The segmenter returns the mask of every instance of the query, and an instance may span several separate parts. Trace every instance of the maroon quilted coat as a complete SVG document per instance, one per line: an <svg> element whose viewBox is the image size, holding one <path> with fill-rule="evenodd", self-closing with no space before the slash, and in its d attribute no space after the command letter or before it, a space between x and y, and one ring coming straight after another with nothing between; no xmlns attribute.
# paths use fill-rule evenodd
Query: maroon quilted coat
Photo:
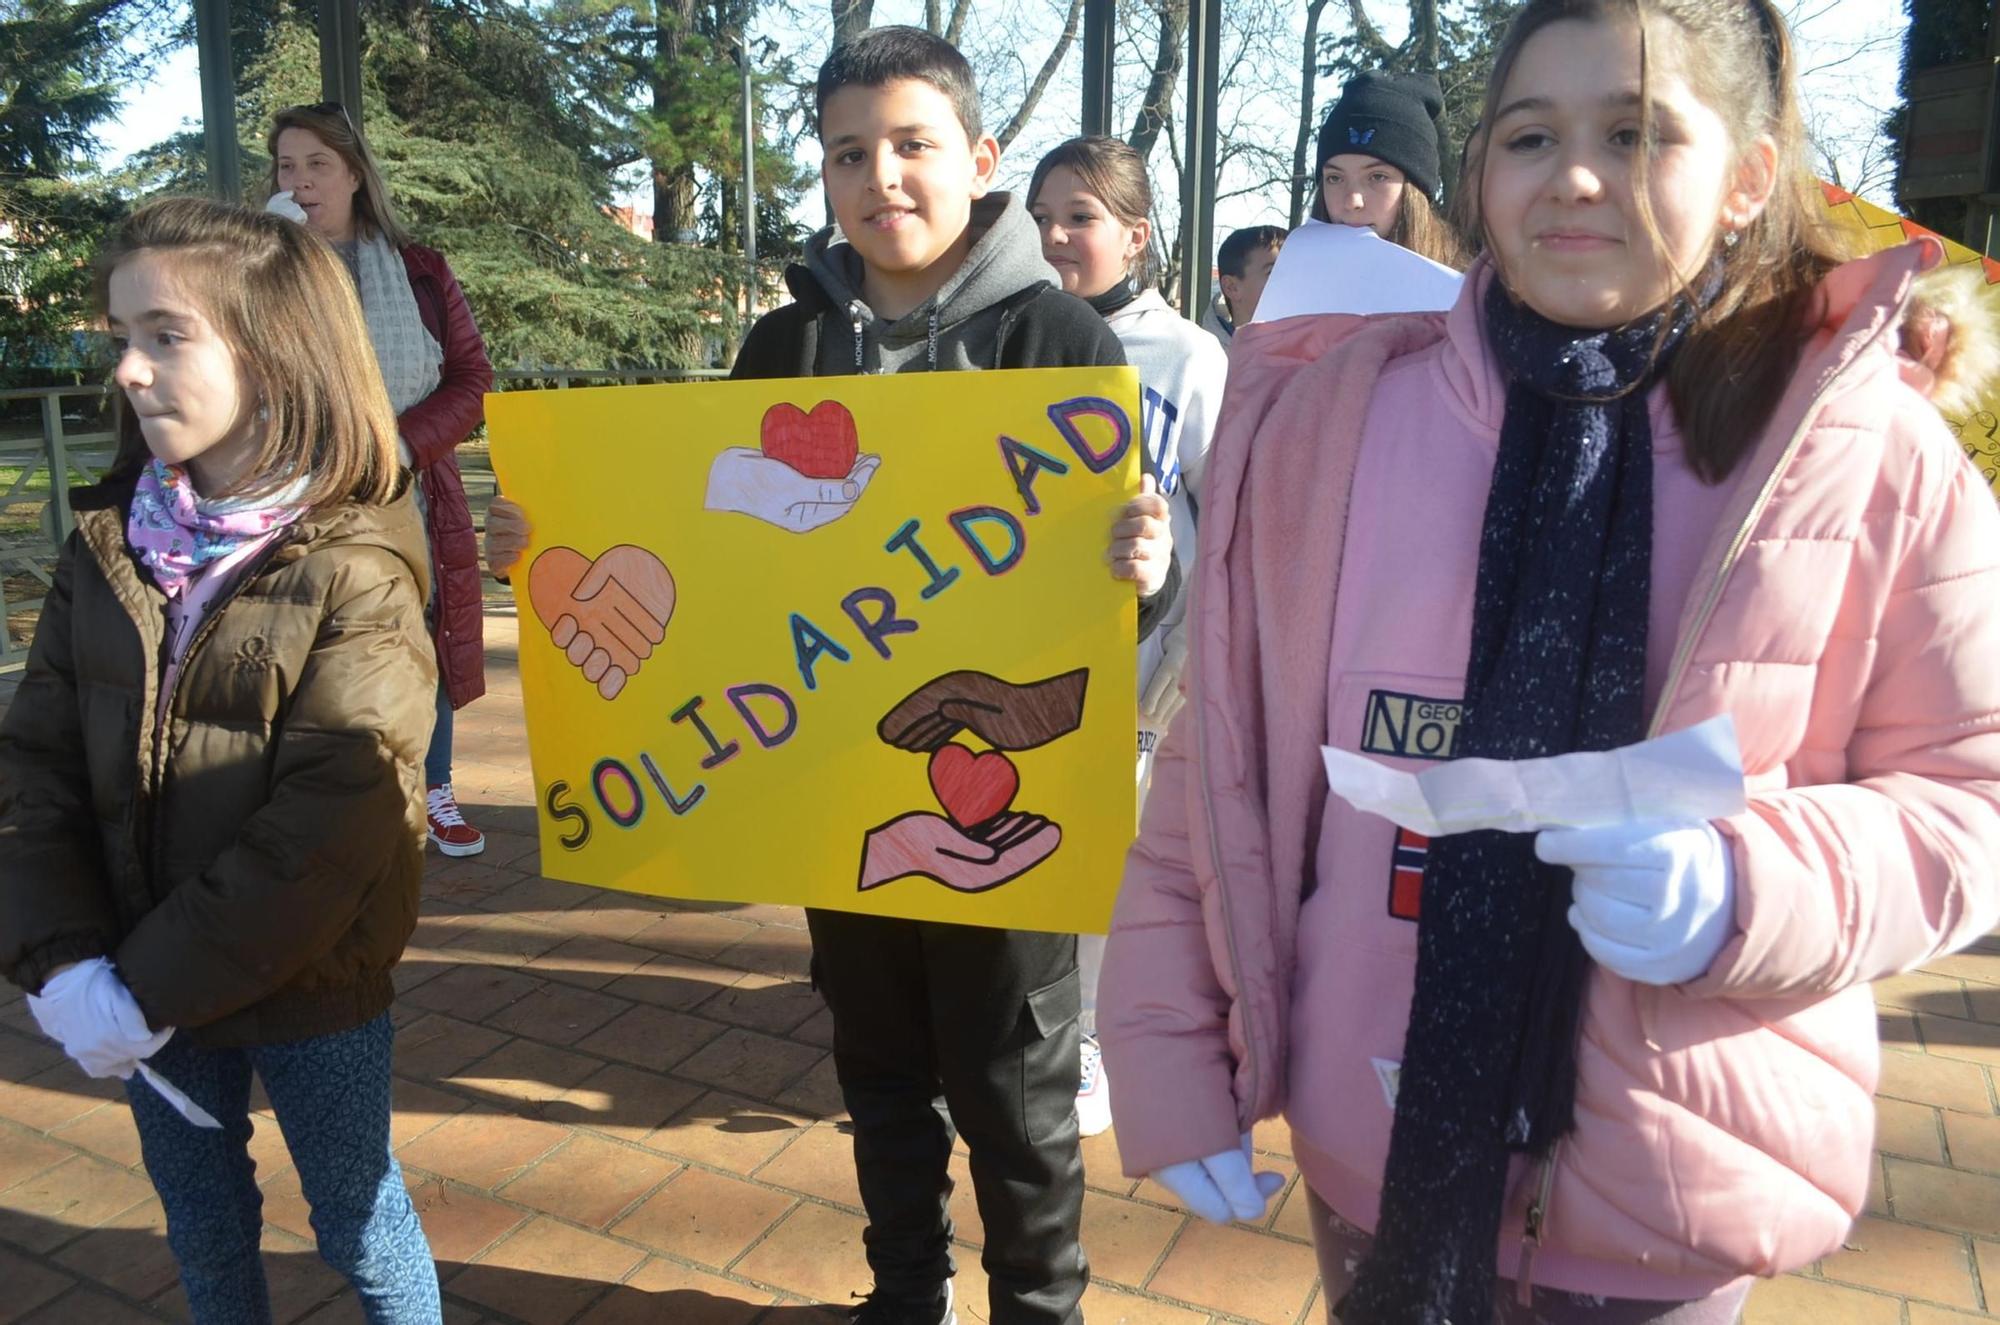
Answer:
<svg viewBox="0 0 2000 1325"><path fill-rule="evenodd" d="M439 671L453 708L462 707L484 694L482 589L476 536L455 450L483 421L483 396L492 388L493 374L481 336L461 289L441 253L414 243L400 250L424 325L444 350L438 389L398 417L398 427L413 456L426 504L428 541L435 561L436 607L433 628Z"/></svg>

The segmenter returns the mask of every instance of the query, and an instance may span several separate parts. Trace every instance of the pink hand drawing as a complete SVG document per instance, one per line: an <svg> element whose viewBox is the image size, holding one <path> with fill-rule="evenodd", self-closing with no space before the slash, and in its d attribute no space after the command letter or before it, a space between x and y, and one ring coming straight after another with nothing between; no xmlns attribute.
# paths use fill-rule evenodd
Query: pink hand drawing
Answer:
<svg viewBox="0 0 2000 1325"><path fill-rule="evenodd" d="M864 892L901 878L921 876L965 894L989 891L1027 872L1052 855L1061 843L1061 827L1043 816L1021 813L1004 814L967 832L942 815L912 811L871 830L865 839L859 889Z"/></svg>

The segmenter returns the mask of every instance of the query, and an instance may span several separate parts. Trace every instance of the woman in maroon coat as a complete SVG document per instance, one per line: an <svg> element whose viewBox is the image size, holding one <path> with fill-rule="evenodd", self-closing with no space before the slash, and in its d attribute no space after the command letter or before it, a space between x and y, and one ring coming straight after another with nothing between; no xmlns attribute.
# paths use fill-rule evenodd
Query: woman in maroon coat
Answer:
<svg viewBox="0 0 2000 1325"><path fill-rule="evenodd" d="M302 221L332 243L356 281L375 354L397 416L404 463L418 475L437 587L429 612L440 677L436 729L425 763L430 840L446 855L469 856L484 850L484 836L464 820L451 785L452 713L484 693L481 583L476 537L455 451L483 420L483 397L494 381L484 345L461 289L441 254L412 240L397 221L373 155L341 106L331 102L287 108L276 115L266 143L272 160L269 209Z"/></svg>

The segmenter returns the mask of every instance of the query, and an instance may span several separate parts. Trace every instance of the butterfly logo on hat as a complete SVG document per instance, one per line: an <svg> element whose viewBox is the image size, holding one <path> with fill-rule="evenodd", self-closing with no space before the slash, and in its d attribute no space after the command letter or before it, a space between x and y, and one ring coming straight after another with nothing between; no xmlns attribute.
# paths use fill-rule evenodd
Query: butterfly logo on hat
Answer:
<svg viewBox="0 0 2000 1325"><path fill-rule="evenodd" d="M1360 146L1366 146L1370 144L1376 133L1376 128L1372 127L1364 130L1351 126L1346 130L1351 145Z"/></svg>

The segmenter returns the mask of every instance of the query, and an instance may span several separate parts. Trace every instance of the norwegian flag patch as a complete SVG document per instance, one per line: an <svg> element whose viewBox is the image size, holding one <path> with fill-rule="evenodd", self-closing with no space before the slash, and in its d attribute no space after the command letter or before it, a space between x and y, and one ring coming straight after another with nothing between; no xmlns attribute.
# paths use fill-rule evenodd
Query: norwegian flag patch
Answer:
<svg viewBox="0 0 2000 1325"><path fill-rule="evenodd" d="M1428 837L1399 827L1393 846L1388 906L1391 917L1416 922L1419 917L1421 892L1429 842Z"/></svg>

